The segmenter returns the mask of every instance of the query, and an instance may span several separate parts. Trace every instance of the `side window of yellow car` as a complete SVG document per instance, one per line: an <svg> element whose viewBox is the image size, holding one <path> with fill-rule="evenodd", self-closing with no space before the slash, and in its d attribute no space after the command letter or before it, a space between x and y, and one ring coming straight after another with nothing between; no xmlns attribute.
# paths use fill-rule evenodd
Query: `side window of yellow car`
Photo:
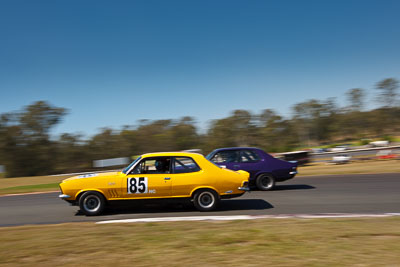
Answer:
<svg viewBox="0 0 400 267"><path fill-rule="evenodd" d="M170 157L154 157L150 158L146 158L141 161L130 173L131 174L165 174L170 173Z"/></svg>
<svg viewBox="0 0 400 267"><path fill-rule="evenodd" d="M192 158L188 157L175 157L173 163L173 172L177 174L182 173L189 173L196 172L200 171L200 168Z"/></svg>

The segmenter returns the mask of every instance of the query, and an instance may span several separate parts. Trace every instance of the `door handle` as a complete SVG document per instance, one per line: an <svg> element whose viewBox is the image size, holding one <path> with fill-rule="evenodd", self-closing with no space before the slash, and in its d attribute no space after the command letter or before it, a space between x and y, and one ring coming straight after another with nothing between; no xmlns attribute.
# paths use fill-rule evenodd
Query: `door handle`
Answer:
<svg viewBox="0 0 400 267"><path fill-rule="evenodd" d="M241 166L239 165L234 165L234 168L239 168Z"/></svg>
<svg viewBox="0 0 400 267"><path fill-rule="evenodd" d="M164 180L170 180L172 178L168 177L165 177Z"/></svg>

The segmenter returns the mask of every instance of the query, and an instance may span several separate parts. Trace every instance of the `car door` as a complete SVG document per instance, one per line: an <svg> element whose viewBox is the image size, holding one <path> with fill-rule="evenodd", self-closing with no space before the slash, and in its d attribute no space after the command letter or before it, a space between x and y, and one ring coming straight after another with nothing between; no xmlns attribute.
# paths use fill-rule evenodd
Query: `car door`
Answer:
<svg viewBox="0 0 400 267"><path fill-rule="evenodd" d="M171 192L172 197L188 197L194 188L195 189L198 185L203 184L204 175L202 175L201 169L195 161L190 157L174 157L172 160L172 169L173 173L171 178L172 180L172 194Z"/></svg>
<svg viewBox="0 0 400 267"><path fill-rule="evenodd" d="M132 171L126 176L122 182L122 194L124 198L134 199L141 198L158 198L169 197L171 194L171 175L170 171L171 167L171 157L156 157L152 158L143 158ZM157 162L164 162L164 167L159 169L158 170Z"/></svg>

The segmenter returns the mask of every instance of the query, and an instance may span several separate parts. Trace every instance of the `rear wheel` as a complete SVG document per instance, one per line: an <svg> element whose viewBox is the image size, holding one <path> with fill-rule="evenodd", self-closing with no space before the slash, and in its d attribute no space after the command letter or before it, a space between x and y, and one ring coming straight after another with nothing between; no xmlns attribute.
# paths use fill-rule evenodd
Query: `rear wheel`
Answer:
<svg viewBox="0 0 400 267"><path fill-rule="evenodd" d="M269 174L262 174L258 176L256 181L256 185L259 190L265 191L272 190L275 186L275 180L273 176Z"/></svg>
<svg viewBox="0 0 400 267"><path fill-rule="evenodd" d="M193 200L193 203L196 208L200 211L209 211L213 210L218 206L219 200L218 194L214 191L209 189L204 189L206 190L201 190L195 193Z"/></svg>
<svg viewBox="0 0 400 267"><path fill-rule="evenodd" d="M104 209L105 205L105 200L104 196L100 193L95 191L89 191L87 192L86 192L80 197L79 202L80 209L85 215L90 216L98 215L102 213Z"/></svg>

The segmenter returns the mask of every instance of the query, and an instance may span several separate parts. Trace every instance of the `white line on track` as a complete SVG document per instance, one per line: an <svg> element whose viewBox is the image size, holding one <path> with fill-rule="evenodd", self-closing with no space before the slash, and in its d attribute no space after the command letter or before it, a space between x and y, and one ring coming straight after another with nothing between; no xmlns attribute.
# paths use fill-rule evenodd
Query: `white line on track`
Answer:
<svg viewBox="0 0 400 267"><path fill-rule="evenodd" d="M400 216L400 213L393 213L371 214L363 214L341 213L329 213L325 214L293 214L271 215L243 215L221 216L201 216L179 217L160 217L150 218L128 219L115 220L101 221L95 223L98 224L124 223L157 222L166 222L189 221L219 221L242 220L269 219L275 219L298 218L310 219L321 218L350 218L373 217L385 217Z"/></svg>

